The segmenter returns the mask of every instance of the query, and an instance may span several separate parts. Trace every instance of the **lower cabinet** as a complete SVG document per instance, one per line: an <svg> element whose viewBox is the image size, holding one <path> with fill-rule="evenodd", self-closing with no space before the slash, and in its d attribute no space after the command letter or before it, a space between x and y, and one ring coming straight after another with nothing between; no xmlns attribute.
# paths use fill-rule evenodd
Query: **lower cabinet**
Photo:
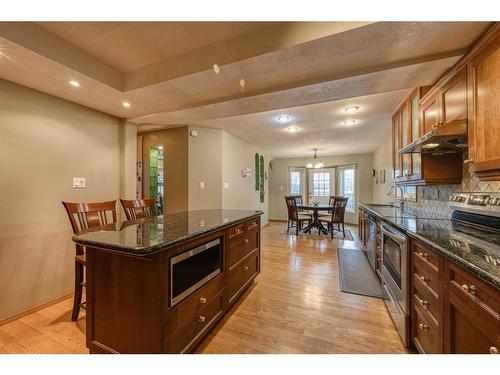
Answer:
<svg viewBox="0 0 500 375"><path fill-rule="evenodd" d="M411 268L412 272L411 281L411 335L413 344L420 353L432 354L445 353L458 353L462 354L485 353L498 354L500 346L500 291L479 279L455 264L447 260L423 243L412 239L411 250Z"/></svg>

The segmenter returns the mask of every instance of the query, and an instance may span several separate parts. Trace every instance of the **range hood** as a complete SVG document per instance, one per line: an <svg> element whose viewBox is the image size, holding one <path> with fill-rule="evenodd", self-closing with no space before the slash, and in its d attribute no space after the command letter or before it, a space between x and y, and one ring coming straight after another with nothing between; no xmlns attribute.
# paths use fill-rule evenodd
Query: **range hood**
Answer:
<svg viewBox="0 0 500 375"><path fill-rule="evenodd" d="M402 148L399 152L402 154L415 153L434 153L434 154L463 152L461 151L467 147L467 120L457 120L443 125L436 124L431 131L428 132L418 139Z"/></svg>

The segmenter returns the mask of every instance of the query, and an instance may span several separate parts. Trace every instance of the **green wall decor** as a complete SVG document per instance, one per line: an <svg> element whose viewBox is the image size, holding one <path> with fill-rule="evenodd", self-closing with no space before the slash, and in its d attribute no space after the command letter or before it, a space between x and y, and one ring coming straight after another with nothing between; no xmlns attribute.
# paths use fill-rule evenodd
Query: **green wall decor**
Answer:
<svg viewBox="0 0 500 375"><path fill-rule="evenodd" d="M259 175L260 167L259 168L260 161L259 155L257 152L255 155L255 189L257 192L260 188L260 173Z"/></svg>
<svg viewBox="0 0 500 375"><path fill-rule="evenodd" d="M259 177L260 185L260 199L261 203L264 203L265 194L264 185L264 158L261 154L260 159Z"/></svg>

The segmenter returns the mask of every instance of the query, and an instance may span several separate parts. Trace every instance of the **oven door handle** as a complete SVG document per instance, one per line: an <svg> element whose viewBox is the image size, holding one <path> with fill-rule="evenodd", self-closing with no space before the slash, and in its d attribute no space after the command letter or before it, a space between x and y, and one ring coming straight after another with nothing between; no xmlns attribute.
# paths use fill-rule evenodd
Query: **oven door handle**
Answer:
<svg viewBox="0 0 500 375"><path fill-rule="evenodd" d="M407 240L407 239L405 236L401 235L401 236L395 233L385 225L383 223L382 225L382 230L383 234L388 236L390 237L397 242L401 244L406 244Z"/></svg>

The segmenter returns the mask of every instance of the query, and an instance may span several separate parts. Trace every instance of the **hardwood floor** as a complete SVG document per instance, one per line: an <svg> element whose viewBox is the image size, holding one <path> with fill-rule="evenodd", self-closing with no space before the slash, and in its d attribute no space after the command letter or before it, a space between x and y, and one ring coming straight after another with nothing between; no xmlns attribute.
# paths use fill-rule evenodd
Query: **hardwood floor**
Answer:
<svg viewBox="0 0 500 375"><path fill-rule="evenodd" d="M338 268L336 250L337 245L345 247L355 245L352 241L331 240L325 236L321 238L288 236L280 234L284 223L272 223L262 230L262 264L261 273L252 288L228 314L219 325L197 349L197 353L406 353L382 300L340 292L338 280ZM71 322L71 298L63 301L0 327L0 353L87 353L85 346L85 318L84 313L77 322ZM356 227L350 227L353 236L357 238Z"/></svg>

